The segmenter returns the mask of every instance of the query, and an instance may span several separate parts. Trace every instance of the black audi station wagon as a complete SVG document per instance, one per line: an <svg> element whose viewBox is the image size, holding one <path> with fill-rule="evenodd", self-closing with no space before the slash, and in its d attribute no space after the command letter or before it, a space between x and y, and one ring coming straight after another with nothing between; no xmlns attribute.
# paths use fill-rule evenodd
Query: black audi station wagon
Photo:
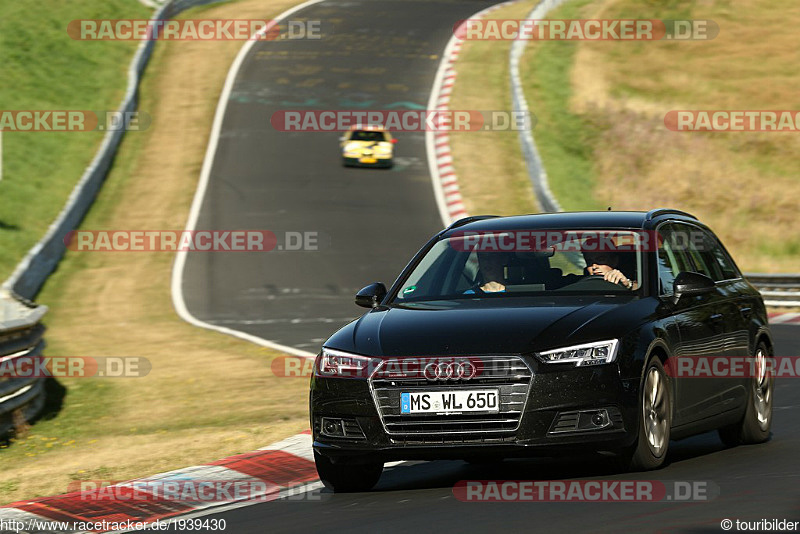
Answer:
<svg viewBox="0 0 800 534"><path fill-rule="evenodd" d="M314 455L321 480L335 491L363 491L375 485L386 461L432 459L486 460L533 455L546 456L600 452L616 457L625 470L657 469L664 462L670 441L716 429L726 445L763 442L770 437L774 379L764 370L774 352L764 304L758 291L745 279L717 237L691 214L658 208L649 212L588 212L465 218L438 233L417 253L389 290L375 282L356 294L356 303L370 311L329 337L316 359L311 385L310 407ZM737 358L755 362L759 371L743 376L704 376L676 372Z"/></svg>

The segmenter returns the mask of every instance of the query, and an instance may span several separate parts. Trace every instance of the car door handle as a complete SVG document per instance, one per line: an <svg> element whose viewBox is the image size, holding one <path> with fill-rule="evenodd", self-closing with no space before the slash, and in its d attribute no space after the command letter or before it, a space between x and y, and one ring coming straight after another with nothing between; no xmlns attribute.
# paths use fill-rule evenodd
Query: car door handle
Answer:
<svg viewBox="0 0 800 534"><path fill-rule="evenodd" d="M748 307L740 307L739 310L741 314L744 318L749 318L752 314L752 308Z"/></svg>
<svg viewBox="0 0 800 534"><path fill-rule="evenodd" d="M724 317L724 315L720 313L718 313L710 316L709 319L712 321L721 321Z"/></svg>

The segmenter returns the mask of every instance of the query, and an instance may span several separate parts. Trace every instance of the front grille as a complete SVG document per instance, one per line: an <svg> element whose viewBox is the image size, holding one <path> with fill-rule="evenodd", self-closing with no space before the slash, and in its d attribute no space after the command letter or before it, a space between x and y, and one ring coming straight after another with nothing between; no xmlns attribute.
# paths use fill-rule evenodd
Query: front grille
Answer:
<svg viewBox="0 0 800 534"><path fill-rule="evenodd" d="M384 362L370 380L370 387L385 430L393 442L406 444L425 443L457 444L462 443L500 443L513 440L513 435L518 428L528 396L533 373L522 358L517 356L486 356L478 357L451 358L446 361L470 361L480 370L475 376L469 379L429 380L422 371L428 363L441 362L444 358L424 358L414 359L419 363L412 370L394 374L382 372L392 364ZM464 412L456 414L401 414L400 397L403 392L429 392L493 388L499 389L499 413L475 412Z"/></svg>

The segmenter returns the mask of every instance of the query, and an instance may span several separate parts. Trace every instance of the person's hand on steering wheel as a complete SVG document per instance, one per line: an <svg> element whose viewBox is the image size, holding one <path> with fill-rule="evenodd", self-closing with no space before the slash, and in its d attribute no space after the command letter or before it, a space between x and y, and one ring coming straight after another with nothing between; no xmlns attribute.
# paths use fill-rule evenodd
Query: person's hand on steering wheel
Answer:
<svg viewBox="0 0 800 534"><path fill-rule="evenodd" d="M480 287L481 291L488 293L497 292L502 292L506 289L505 285L495 281L490 281Z"/></svg>
<svg viewBox="0 0 800 534"><path fill-rule="evenodd" d="M634 283L620 271L609 266L605 265L592 264L591 266L587 266L587 270L590 275L603 276L604 280L616 284L620 284L629 289L633 289Z"/></svg>

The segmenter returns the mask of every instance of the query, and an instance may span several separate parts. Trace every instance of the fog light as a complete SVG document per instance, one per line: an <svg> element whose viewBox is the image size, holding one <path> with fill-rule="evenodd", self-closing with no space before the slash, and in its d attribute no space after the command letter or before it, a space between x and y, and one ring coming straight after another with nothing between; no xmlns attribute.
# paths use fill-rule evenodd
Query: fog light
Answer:
<svg viewBox="0 0 800 534"><path fill-rule="evenodd" d="M605 414L605 412L598 412L593 415L591 420L593 425L600 427L604 426L606 424L607 420Z"/></svg>
<svg viewBox="0 0 800 534"><path fill-rule="evenodd" d="M339 437L343 437L344 433L342 421L341 419L331 418L322 418L322 433L328 436Z"/></svg>

